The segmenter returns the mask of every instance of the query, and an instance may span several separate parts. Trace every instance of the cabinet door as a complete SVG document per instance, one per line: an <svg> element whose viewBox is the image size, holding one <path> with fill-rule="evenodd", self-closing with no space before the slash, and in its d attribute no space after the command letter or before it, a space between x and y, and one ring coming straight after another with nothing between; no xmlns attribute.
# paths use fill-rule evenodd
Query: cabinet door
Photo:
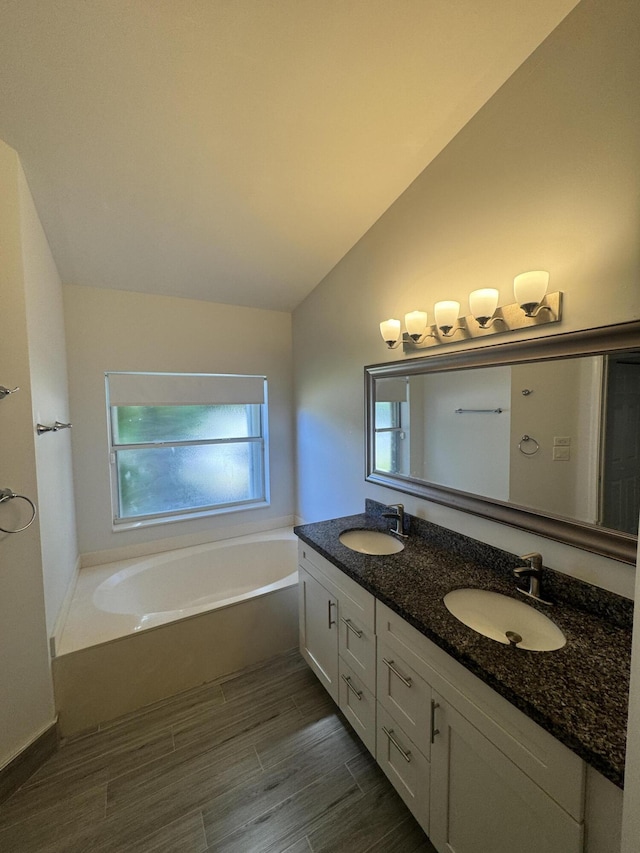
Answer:
<svg viewBox="0 0 640 853"><path fill-rule="evenodd" d="M310 574L300 567L299 576L300 652L337 704L339 700L338 683L338 613L337 600Z"/></svg>
<svg viewBox="0 0 640 853"><path fill-rule="evenodd" d="M582 826L572 818L456 710L434 692L435 711L434 728L436 732L431 749L431 786L430 839L440 853L488 853L579 853L583 850Z"/></svg>

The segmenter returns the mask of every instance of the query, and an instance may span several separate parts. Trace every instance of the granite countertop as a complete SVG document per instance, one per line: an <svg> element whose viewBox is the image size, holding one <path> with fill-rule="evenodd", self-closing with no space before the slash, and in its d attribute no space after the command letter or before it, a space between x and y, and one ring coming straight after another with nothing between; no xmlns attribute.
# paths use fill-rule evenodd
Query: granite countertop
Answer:
<svg viewBox="0 0 640 853"><path fill-rule="evenodd" d="M550 607L526 601L549 616L563 630L568 643L561 649L550 652L514 650L473 631L458 620L444 607L443 596L452 589L470 587L492 590L525 601L517 592L513 568L523 562L516 556L410 516L412 531L401 553L383 556L363 555L339 543L339 533L352 528L389 530L389 522L380 515L382 505L367 501L367 513L295 527L297 536L380 600L619 787L623 787L632 626L632 602L547 569L543 573L543 592L554 604Z"/></svg>

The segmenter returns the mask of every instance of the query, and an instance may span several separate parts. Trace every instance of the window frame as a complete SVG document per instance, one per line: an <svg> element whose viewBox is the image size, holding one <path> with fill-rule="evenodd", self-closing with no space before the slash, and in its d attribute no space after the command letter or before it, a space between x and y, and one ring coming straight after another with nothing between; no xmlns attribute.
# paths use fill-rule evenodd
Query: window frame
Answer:
<svg viewBox="0 0 640 853"><path fill-rule="evenodd" d="M191 520L270 506L269 436L268 421L268 377L245 374L225 374L165 373L160 375L191 377L209 376L213 378L262 379L264 384L264 399L262 403L206 403L192 404L184 403L172 404L181 407L192 405L259 405L259 434L255 436L211 439L165 440L141 443L115 444L113 423L114 411L118 406L110 403L109 376L134 373L139 376L158 376L158 372L146 371L106 371L104 375L107 425L109 478L110 483L112 528L114 532L186 520ZM255 499L226 503L218 503L205 506L171 510L165 512L124 517L120 515L121 489L117 458L117 452L125 450L154 450L168 447L232 445L251 444L259 455L261 464L261 496ZM256 466L252 466L251 478L259 477ZM149 405L141 402L140 406Z"/></svg>

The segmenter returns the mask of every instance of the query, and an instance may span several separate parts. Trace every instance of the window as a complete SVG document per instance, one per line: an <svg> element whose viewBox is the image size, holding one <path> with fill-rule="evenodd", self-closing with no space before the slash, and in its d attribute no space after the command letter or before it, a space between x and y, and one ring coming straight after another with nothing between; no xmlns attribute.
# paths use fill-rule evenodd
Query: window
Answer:
<svg viewBox="0 0 640 853"><path fill-rule="evenodd" d="M408 421L408 382L404 379L383 379L376 382L375 421L375 470L394 473L408 474L408 447L407 436L408 430L405 425Z"/></svg>
<svg viewBox="0 0 640 853"><path fill-rule="evenodd" d="M198 374L125 373L110 372L105 375L109 425L111 482L114 525L124 528L254 507L268 503L268 486L266 396L266 377Z"/></svg>

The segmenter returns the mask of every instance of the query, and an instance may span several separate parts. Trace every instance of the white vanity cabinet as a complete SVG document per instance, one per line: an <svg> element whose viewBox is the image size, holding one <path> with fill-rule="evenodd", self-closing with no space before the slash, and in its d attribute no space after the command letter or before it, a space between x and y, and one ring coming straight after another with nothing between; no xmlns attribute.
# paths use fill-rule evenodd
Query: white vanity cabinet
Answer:
<svg viewBox="0 0 640 853"><path fill-rule="evenodd" d="M299 585L300 647L301 653L343 712L374 757L376 748L375 717L376 667L375 598L314 550L300 542L299 551Z"/></svg>
<svg viewBox="0 0 640 853"><path fill-rule="evenodd" d="M413 740L430 763L428 830L419 814L415 813L439 853L542 853L582 853L583 843L585 766L582 760L463 667L386 606L377 601L378 649L401 664L403 675L411 674L411 687L405 687L405 697L398 700L379 690L378 701L398 724L409 729L421 714ZM422 700L406 700L416 685ZM401 796L405 793L383 766ZM386 666L378 660L378 677Z"/></svg>
<svg viewBox="0 0 640 853"><path fill-rule="evenodd" d="M342 710L440 853L584 853L585 764L581 759L391 610L307 545L300 543L300 646L302 654Z"/></svg>

